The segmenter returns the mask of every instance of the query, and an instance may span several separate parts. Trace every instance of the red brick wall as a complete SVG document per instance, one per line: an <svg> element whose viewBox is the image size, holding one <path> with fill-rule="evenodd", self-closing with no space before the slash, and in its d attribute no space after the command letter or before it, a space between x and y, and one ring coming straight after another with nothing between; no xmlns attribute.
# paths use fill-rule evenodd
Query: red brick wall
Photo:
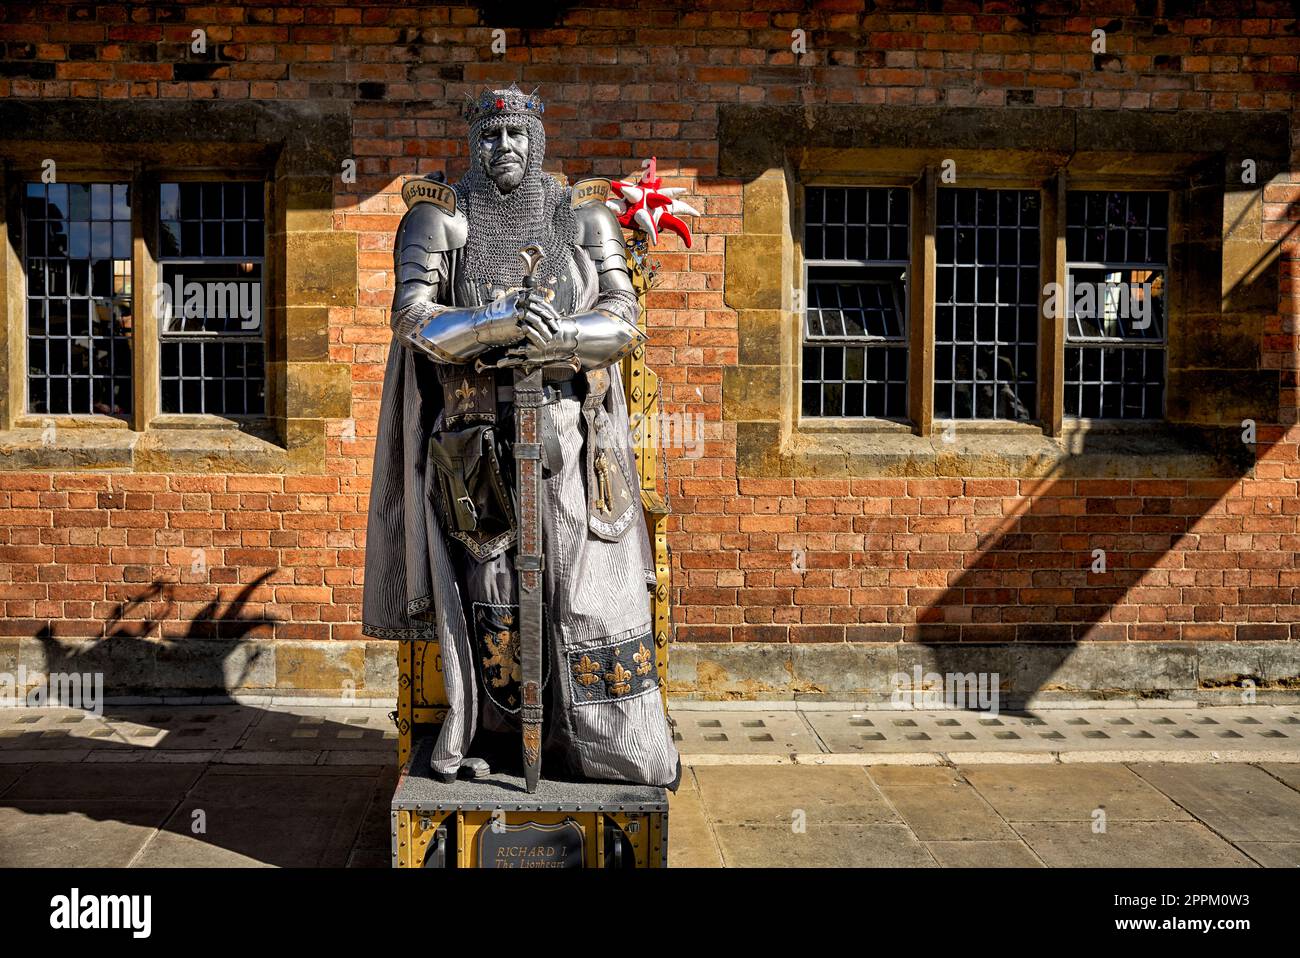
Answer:
<svg viewBox="0 0 1300 958"><path fill-rule="evenodd" d="M330 359L352 367L355 440L337 423L322 477L0 473L0 581L5 633L31 635L48 623L60 637L161 630L179 635L241 600L244 615L275 621L259 633L280 638L358 638L367 480L388 332L392 236L402 211L400 177L445 168L454 179L465 167L466 144L455 104L482 84L538 85L548 104L549 167L575 176L628 174L651 153L701 212L689 252L670 236L661 251L662 286L650 294L651 363L665 382L665 410L705 416L708 446L700 459L674 453L669 467L679 640L794 642L919 638L1288 638L1300 625L1300 513L1296 375L1300 302L1295 228L1300 216L1300 174L1267 190L1265 237L1284 244L1280 301L1261 345L1262 363L1283 373L1278 425L1260 425L1261 459L1252 478L1232 481L863 480L736 479L734 426L721 419L722 369L736 360L736 317L723 301L723 255L727 236L740 230L741 181L718 177L717 120L720 103L832 103L1211 111L1295 110L1300 33L1289 1L1246 3L1247 17L1224 14L1231 4L1082 2L1033 5L1062 13L1017 17L1017 2L953 3L954 16L911 12L909 3L818 3L810 12L790 0L666 4L641 0L598 8L572 6L555 29L507 30L508 53L492 55L490 27L475 8L431 5L8 4L0 24L0 98L324 99L352 101L358 180L334 196L334 229L357 235L357 301L330 310ZM215 66L195 66L186 48L196 27L206 29ZM790 30L807 29L811 66L793 63ZM1087 571L1095 547L1107 548L1112 576ZM188 572L191 548L210 553L206 573ZM1107 29L1107 55L1092 56L1089 33ZM790 566L794 549L806 552L806 572ZM161 578L173 585L165 597L151 585Z"/></svg>

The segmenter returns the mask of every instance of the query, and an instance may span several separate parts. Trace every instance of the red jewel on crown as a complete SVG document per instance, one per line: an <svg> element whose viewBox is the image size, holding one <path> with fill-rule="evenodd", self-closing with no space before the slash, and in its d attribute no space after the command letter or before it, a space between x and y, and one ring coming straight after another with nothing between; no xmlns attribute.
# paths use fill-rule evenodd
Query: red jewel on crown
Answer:
<svg viewBox="0 0 1300 958"><path fill-rule="evenodd" d="M497 98L495 102L495 107L498 109L503 109L505 105L505 102L503 98Z"/></svg>

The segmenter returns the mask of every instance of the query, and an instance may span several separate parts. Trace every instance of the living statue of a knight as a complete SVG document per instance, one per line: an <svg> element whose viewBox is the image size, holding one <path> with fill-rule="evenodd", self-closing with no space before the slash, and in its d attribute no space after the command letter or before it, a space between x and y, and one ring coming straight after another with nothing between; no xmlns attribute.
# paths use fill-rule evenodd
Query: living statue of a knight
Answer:
<svg viewBox="0 0 1300 958"><path fill-rule="evenodd" d="M648 592L655 582L652 551L642 514L625 399L616 363L643 341L621 225L601 197L578 196L542 169L545 146L541 99L513 88L485 93L468 105L471 168L453 187L430 177L406 184L409 207L396 233L393 337L383 387L368 524L362 632L378 638L438 640L449 707L432 756L433 773L442 779L518 769L520 730L530 706L537 708L546 775L677 787L681 765L661 703ZM541 683L528 683L520 642L520 576L541 582ZM531 456L540 477L540 561L519 566L521 510L516 481ZM515 419L532 415L514 391L522 368L540 369L533 392L539 430L537 443L517 443ZM524 691L541 685L541 703L524 703ZM520 252L535 245L531 263Z"/></svg>

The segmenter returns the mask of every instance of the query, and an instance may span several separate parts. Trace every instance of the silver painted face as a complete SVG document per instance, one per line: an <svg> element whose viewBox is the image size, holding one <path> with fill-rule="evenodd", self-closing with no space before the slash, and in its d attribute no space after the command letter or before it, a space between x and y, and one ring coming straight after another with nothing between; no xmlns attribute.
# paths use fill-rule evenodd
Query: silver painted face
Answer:
<svg viewBox="0 0 1300 958"><path fill-rule="evenodd" d="M519 185L525 175L529 149L529 140L527 128L522 124L507 124L499 128L486 130L480 135L477 153L484 172L495 182L501 193L510 193Z"/></svg>

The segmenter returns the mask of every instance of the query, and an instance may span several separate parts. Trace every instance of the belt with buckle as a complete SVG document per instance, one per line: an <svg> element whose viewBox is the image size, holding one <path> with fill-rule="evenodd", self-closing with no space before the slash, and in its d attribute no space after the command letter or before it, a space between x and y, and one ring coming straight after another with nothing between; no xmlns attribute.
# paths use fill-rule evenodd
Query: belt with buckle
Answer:
<svg viewBox="0 0 1300 958"><path fill-rule="evenodd" d="M551 383L544 383L542 393L542 404L548 404L556 402L563 398L577 396L577 389L572 379ZM497 390L497 401L502 402L513 402L514 396L514 385L498 385Z"/></svg>

